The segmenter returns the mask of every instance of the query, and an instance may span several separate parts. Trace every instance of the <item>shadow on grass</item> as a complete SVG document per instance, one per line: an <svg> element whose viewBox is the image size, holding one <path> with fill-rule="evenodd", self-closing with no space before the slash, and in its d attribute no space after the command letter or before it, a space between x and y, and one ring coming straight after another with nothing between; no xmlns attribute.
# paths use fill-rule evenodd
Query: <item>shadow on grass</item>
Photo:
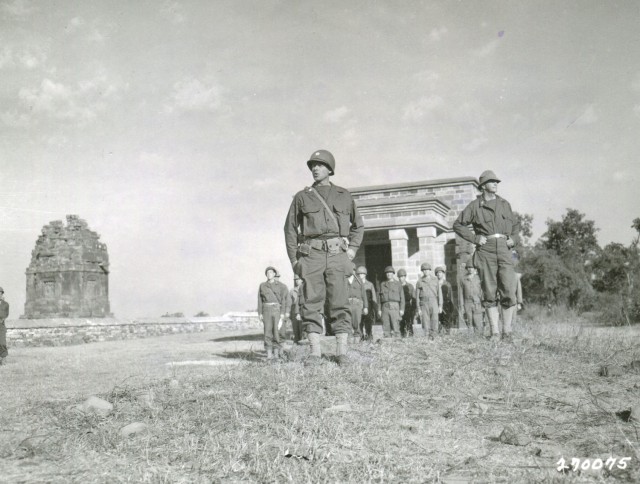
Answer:
<svg viewBox="0 0 640 484"><path fill-rule="evenodd" d="M264 335L260 333L243 335L232 336L228 336L210 339L209 341L214 342L240 341L261 341L264 339Z"/></svg>
<svg viewBox="0 0 640 484"><path fill-rule="evenodd" d="M264 354L258 352L250 351L233 351L231 352L226 352L222 354L216 355L223 358L232 359L238 359L255 362L262 361L265 359Z"/></svg>

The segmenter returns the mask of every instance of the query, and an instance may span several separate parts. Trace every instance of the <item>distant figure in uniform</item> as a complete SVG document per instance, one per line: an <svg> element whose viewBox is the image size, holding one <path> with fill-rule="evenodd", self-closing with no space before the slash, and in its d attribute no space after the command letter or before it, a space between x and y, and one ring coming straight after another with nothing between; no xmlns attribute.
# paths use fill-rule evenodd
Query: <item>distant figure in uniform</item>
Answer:
<svg viewBox="0 0 640 484"><path fill-rule="evenodd" d="M316 150L306 164L313 174L314 184L298 192L294 197L285 221L284 229L287 252L294 272L303 279L304 303L302 312L311 350L306 364L311 365L321 362L320 336L323 330L322 313L327 302L326 319L336 337L336 352L338 364L343 365L350 363L347 356L348 336L353 331L348 298L347 275L351 273L350 261L354 258L363 238L364 224L349 190L332 184L329 178L335 171L335 160L332 154L325 150Z"/></svg>
<svg viewBox="0 0 640 484"><path fill-rule="evenodd" d="M277 272L274 267L268 266L265 271L267 281L260 284L258 294L258 312L260 320L264 325L264 341L268 359L279 358L281 346L279 329L284 324L284 320L289 309L288 304L289 298L289 294L285 285L274 280Z"/></svg>
<svg viewBox="0 0 640 484"><path fill-rule="evenodd" d="M412 284L407 282L407 274L405 269L399 269L397 275L402 286L403 287L405 303L405 309L400 324L401 337L414 336L413 327L413 323L415 316L415 308L416 310L414 294L415 290Z"/></svg>
<svg viewBox="0 0 640 484"><path fill-rule="evenodd" d="M292 324L289 317L291 305L291 301L290 298L287 298L287 310L284 317L281 325L279 325L279 339L281 343L289 339L289 335L292 335L293 331ZM277 272L276 270L275 281L283 285L288 293L289 291L287 286L279 280L281 276L278 270ZM291 332L289 332L289 328L291 328Z"/></svg>
<svg viewBox="0 0 640 484"><path fill-rule="evenodd" d="M466 263L466 274L462 283L462 288L465 314L467 326L472 330L479 333L481 337L483 333L483 320L482 293L481 282L475 271L474 264L470 261Z"/></svg>
<svg viewBox="0 0 640 484"><path fill-rule="evenodd" d="M303 302L302 285L303 281L298 275L294 275L294 287L289 291L290 309L290 318L292 327L294 343L298 344L307 337L303 335L302 323L301 307Z"/></svg>
<svg viewBox="0 0 640 484"><path fill-rule="evenodd" d="M509 343L512 339L512 320L516 305L516 294L517 284L511 250L519 240L519 224L508 202L496 194L499 180L493 171L485 171L480 175L479 188L483 192L462 211L453 225L453 229L460 237L476 246L473 258L473 264L478 271L481 280L483 293L483 303L491 328L492 340L500 340L498 298L503 309L504 325L501 338ZM473 231L469 228L471 224Z"/></svg>
<svg viewBox="0 0 640 484"><path fill-rule="evenodd" d="M439 321L443 329L448 333L453 326L454 320L455 319L452 286L446 279L446 268L443 266L439 266L434 270L439 283L442 294L442 310L439 314Z"/></svg>
<svg viewBox="0 0 640 484"><path fill-rule="evenodd" d="M9 315L9 304L5 301L4 296L4 290L0 286L0 365L2 365L4 360L8 355L8 350L6 336L7 331L6 330L5 321Z"/></svg>
<svg viewBox="0 0 640 484"><path fill-rule="evenodd" d="M368 302L366 292L365 285L356 274L356 269L355 264L352 263L352 272L348 279L349 300L351 312L353 335L353 342L356 343L360 341L361 337L362 317L368 315Z"/></svg>
<svg viewBox="0 0 640 484"><path fill-rule="evenodd" d="M377 305L378 305L375 287L366 277L367 275L367 270L365 266L361 266L357 268L356 274L364 285L367 299L368 309L369 307L368 314L363 316L361 324L360 331L364 340L368 341L372 341L372 329L377 311Z"/></svg>
<svg viewBox="0 0 640 484"><path fill-rule="evenodd" d="M443 309L443 302L442 291L438 280L432 273L432 267L428 262L421 265L422 276L416 284L416 288L415 297L422 325L424 336L428 336L430 340L434 339L438 332L439 320L439 315Z"/></svg>
<svg viewBox="0 0 640 484"><path fill-rule="evenodd" d="M384 268L387 280L381 283L379 292L381 308L379 310L379 317L381 317L383 326L383 336L388 337L392 336L396 337L400 337L400 328L399 326L400 320L404 313L405 304L404 291L400 282L394 279L395 269L391 266Z"/></svg>

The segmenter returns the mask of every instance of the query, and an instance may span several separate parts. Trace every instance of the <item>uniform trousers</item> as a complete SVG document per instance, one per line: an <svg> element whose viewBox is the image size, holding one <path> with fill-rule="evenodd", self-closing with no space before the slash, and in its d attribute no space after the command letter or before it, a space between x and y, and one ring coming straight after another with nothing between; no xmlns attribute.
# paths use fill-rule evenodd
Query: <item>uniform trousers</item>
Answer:
<svg viewBox="0 0 640 484"><path fill-rule="evenodd" d="M517 301L516 296L517 282L511 250L507 246L505 238L488 238L487 242L476 250L473 256L474 265L477 269L481 280L481 285L483 293L483 307L495 307L499 296L501 305L507 308L515 305Z"/></svg>
<svg viewBox="0 0 640 484"><path fill-rule="evenodd" d="M433 299L428 299L420 301L422 327L425 334L435 335L438 331L439 325L439 308L437 300Z"/></svg>
<svg viewBox="0 0 640 484"><path fill-rule="evenodd" d="M335 254L312 248L309 254L301 256L296 270L304 282L304 304L301 312L304 318L304 330L308 333L323 333L323 313L327 313L325 318L333 334L346 333L351 333L352 329L351 316L348 297L348 276L352 273L349 260L344 250Z"/></svg>
<svg viewBox="0 0 640 484"><path fill-rule="evenodd" d="M382 305L382 314L383 334L385 337L394 336L400 336L400 330L399 326L400 318L400 302L384 302Z"/></svg>
<svg viewBox="0 0 640 484"><path fill-rule="evenodd" d="M360 327L361 326L364 303L361 299L353 297L349 299L351 314L353 333L354 336L361 336Z"/></svg>
<svg viewBox="0 0 640 484"><path fill-rule="evenodd" d="M0 322L0 358L2 358L7 357L8 353L6 337L7 329L6 331L5 321L3 320L1 321Z"/></svg>
<svg viewBox="0 0 640 484"><path fill-rule="evenodd" d="M474 300L467 300L464 304L467 325L472 328L478 331L483 331L483 312L481 304L473 301Z"/></svg>
<svg viewBox="0 0 640 484"><path fill-rule="evenodd" d="M262 312L264 328L264 341L266 349L273 348L280 348L280 337L278 325L281 314L280 309L280 305L276 304L263 304L262 308Z"/></svg>

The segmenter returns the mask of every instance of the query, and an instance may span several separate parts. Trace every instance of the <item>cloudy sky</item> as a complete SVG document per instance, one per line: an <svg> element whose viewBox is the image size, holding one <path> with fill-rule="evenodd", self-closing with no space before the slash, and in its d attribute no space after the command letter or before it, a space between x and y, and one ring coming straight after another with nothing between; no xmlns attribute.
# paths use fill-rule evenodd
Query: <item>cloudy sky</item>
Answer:
<svg viewBox="0 0 640 484"><path fill-rule="evenodd" d="M67 214L79 214L109 247L111 304L116 316L157 316L169 311L221 313L252 308L265 265L276 264L290 278L281 227L293 193L312 181L304 161L317 148L331 149L337 160L335 183L347 187L477 175L491 168L503 179L499 192L520 212L534 214L535 239L544 232L546 218L559 219L568 207L582 211L600 227L599 243L632 241L631 220L640 216L638 188L640 169L640 6L637 1L442 1L340 0L319 2L286 0L146 1L114 0L52 1L0 0L0 272L0 280L16 318L24 311L25 269L42 226Z"/></svg>

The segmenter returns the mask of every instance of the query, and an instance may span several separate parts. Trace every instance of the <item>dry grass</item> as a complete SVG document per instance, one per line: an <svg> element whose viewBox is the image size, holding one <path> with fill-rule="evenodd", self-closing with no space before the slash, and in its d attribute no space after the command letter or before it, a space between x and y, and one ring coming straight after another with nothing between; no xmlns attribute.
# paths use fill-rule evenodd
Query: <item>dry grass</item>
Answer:
<svg viewBox="0 0 640 484"><path fill-rule="evenodd" d="M55 392L56 398L48 398L39 390L24 398L25 388L13 390L18 406L7 412L7 398L2 398L0 461L3 482L497 482L640 482L639 423L622 421L615 413L640 402L640 375L630 371L616 377L598 377L600 365L623 365L640 358L639 328L589 328L569 314L561 323L529 314L518 326L518 337L513 345L495 344L463 334L442 337L433 344L421 338L358 346L351 354L357 363L345 370L330 362L310 369L297 362L269 364L253 359L260 342L238 336L230 356L247 358L239 365L214 367L169 367L167 361L210 358L215 342L202 335L168 337L146 340L149 350L141 343L124 342L104 344L90 361L99 361L105 365L68 366L54 357L58 348L19 351L16 359L23 358L22 378L41 388L70 385L75 393ZM628 470L560 474L555 469L559 457L605 458L632 456ZM82 414L73 409L83 391L97 387L96 371L117 373L117 383L104 380L99 394L114 404L114 412L106 419ZM136 420L148 424L148 432L123 440L119 428ZM526 445L506 445L497 439L505 426L512 426ZM0 374L17 380L17 368L5 365ZM48 376L43 378L38 362L46 361ZM103 362L100 356L118 354L117 361ZM328 338L324 343L330 352L333 341ZM161 359L161 365L151 365L152 358ZM126 373L137 376L125 380Z"/></svg>

